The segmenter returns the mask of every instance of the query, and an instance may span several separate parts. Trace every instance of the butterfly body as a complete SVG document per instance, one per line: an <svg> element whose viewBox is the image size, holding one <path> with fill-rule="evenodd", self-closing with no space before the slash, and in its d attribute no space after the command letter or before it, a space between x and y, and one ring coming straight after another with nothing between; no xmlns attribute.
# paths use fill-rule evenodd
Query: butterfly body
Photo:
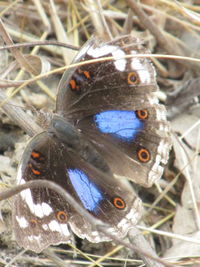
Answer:
<svg viewBox="0 0 200 267"><path fill-rule="evenodd" d="M122 238L126 235L129 228L135 225L141 216L141 202L134 191L126 181L117 179L114 175L125 176L137 183L148 187L163 174L163 164L167 163L168 153L170 148L169 127L165 117L165 108L160 105L154 93L157 89L154 69L148 59L130 58L123 58L127 54L145 53L145 50L137 39L130 37L122 37L116 40L106 43L96 39L90 40L80 51L74 61L79 62L99 58L99 62L92 63L75 67L67 71L60 82L56 105L56 113L53 117L47 130L35 136L26 147L18 173L17 183L21 184L34 179L46 179L57 183L73 196L76 201L91 214L109 225L109 232ZM15 197L14 204L13 220L16 239L21 246L39 252L50 244L56 244L69 241L71 237L70 229L81 238L85 238L92 242L97 242L111 240L108 237L96 231L92 225L55 192L46 188L26 189ZM114 60L101 61L100 57L112 56Z"/></svg>

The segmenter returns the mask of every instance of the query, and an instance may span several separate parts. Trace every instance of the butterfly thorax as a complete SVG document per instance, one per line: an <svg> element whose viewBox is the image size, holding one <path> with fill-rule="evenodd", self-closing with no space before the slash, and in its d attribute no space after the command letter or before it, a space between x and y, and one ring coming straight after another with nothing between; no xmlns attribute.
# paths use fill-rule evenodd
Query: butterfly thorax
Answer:
<svg viewBox="0 0 200 267"><path fill-rule="evenodd" d="M48 133L52 136L65 144L65 146L67 145L69 152L75 154L73 155L77 155L85 161L101 171L108 173L110 172L110 170L107 164L103 158L89 141L83 136L82 136L81 132L65 119L57 115L54 115L48 129Z"/></svg>

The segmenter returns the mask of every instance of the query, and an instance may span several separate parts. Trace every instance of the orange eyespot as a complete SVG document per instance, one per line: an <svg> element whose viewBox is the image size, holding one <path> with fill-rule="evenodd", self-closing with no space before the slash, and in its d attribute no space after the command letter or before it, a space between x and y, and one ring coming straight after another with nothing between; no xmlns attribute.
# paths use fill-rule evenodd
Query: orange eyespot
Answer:
<svg viewBox="0 0 200 267"><path fill-rule="evenodd" d="M148 117L148 111L146 110L137 110L136 113L137 117L142 120L149 118Z"/></svg>
<svg viewBox="0 0 200 267"><path fill-rule="evenodd" d="M90 77L90 73L87 71L83 71L84 76L88 79L92 78Z"/></svg>
<svg viewBox="0 0 200 267"><path fill-rule="evenodd" d="M114 206L118 209L122 209L120 210L125 209L126 205L123 199L119 197L115 197L114 199L113 197L113 202Z"/></svg>
<svg viewBox="0 0 200 267"><path fill-rule="evenodd" d="M77 68L77 72L81 75L84 75L86 77L84 78L90 79L91 77L90 72L88 71L83 70L79 68L78 70Z"/></svg>
<svg viewBox="0 0 200 267"><path fill-rule="evenodd" d="M67 214L63 211L59 211L56 216L58 220L58 221L62 223L67 222L68 216L67 218Z"/></svg>
<svg viewBox="0 0 200 267"><path fill-rule="evenodd" d="M76 91L79 92L80 90L80 86L78 85L77 84L75 80L73 79L72 78L69 82L69 84L71 88L72 91Z"/></svg>
<svg viewBox="0 0 200 267"><path fill-rule="evenodd" d="M41 162L40 163L45 161L45 158L41 153L34 150L33 152L32 150L31 157L32 159L37 162Z"/></svg>
<svg viewBox="0 0 200 267"><path fill-rule="evenodd" d="M31 168L31 170L33 174L38 176L41 175L41 172L35 169Z"/></svg>
<svg viewBox="0 0 200 267"><path fill-rule="evenodd" d="M40 153L33 151L31 154L31 156L35 159L41 158L40 157Z"/></svg>
<svg viewBox="0 0 200 267"><path fill-rule="evenodd" d="M41 173L41 172L35 169L34 168L32 164L30 162L28 165L32 173L37 176L42 174Z"/></svg>
<svg viewBox="0 0 200 267"><path fill-rule="evenodd" d="M140 80L138 74L135 72L130 72L128 75L127 80L129 85L135 85L139 84Z"/></svg>
<svg viewBox="0 0 200 267"><path fill-rule="evenodd" d="M33 219L32 219L29 221L30 225L31 228L35 228L36 227L38 223L37 220Z"/></svg>
<svg viewBox="0 0 200 267"><path fill-rule="evenodd" d="M142 148L138 150L137 153L138 158L141 162L145 163L149 161L150 159L150 153L147 149L143 148Z"/></svg>
<svg viewBox="0 0 200 267"><path fill-rule="evenodd" d="M75 79L74 81L73 79L69 81L69 85L70 84L72 90L74 90L76 88L76 84Z"/></svg>

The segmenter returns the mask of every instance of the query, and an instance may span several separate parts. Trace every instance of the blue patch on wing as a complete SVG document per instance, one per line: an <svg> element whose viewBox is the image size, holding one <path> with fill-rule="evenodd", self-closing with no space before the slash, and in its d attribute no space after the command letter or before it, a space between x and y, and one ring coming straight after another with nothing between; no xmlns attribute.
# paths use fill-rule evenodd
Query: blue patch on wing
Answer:
<svg viewBox="0 0 200 267"><path fill-rule="evenodd" d="M95 210L98 206L99 202L103 199L103 196L101 192L97 187L96 185L91 182L86 174L82 171L78 169L68 169L67 171L71 182L79 198L86 209L90 211L94 211L95 213Z"/></svg>
<svg viewBox="0 0 200 267"><path fill-rule="evenodd" d="M137 117L135 112L133 111L119 110L111 110L109 111L104 111L95 115L94 118L95 123L97 128L103 133L110 134L125 141L129 141L134 140L139 131L143 129L143 122L139 119Z"/></svg>

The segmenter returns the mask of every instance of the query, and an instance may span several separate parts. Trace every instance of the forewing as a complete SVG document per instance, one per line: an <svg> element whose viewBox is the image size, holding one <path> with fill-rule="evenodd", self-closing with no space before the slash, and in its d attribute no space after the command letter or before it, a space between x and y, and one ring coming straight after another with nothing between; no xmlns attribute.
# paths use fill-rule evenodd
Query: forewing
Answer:
<svg viewBox="0 0 200 267"><path fill-rule="evenodd" d="M149 59L136 57L137 54L145 54L147 52L138 39L131 37L122 37L108 43L94 39L90 40L80 51L75 59L75 63L93 59L99 59L97 63L92 63L74 68L64 74L59 86L56 111L70 121L88 137L104 156L113 173L121 176L125 176L137 183L146 186L151 186L153 182L159 179L163 172L163 167L167 163L169 151L171 146L169 125L166 119L166 111L163 105L159 104L155 93L158 89L155 76L155 71ZM113 60L100 61L103 57L114 56ZM122 58L126 55L134 56L130 58Z"/></svg>

